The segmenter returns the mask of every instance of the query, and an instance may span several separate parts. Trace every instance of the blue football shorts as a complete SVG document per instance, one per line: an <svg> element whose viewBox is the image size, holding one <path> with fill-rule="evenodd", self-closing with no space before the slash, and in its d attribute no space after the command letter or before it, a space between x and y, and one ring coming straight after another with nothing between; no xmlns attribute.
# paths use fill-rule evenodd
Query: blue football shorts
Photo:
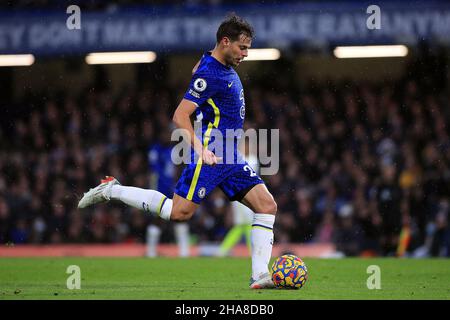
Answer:
<svg viewBox="0 0 450 320"><path fill-rule="evenodd" d="M217 164L213 166L203 164L191 163L185 168L175 188L175 193L184 198L198 204L212 192L218 186L231 201L239 201L256 185L264 182L247 162L239 164Z"/></svg>

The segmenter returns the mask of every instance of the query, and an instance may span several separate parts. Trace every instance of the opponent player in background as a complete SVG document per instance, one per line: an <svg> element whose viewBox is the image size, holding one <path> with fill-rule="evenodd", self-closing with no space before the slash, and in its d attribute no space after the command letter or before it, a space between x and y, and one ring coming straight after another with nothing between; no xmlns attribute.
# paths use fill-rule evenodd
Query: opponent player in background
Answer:
<svg viewBox="0 0 450 320"><path fill-rule="evenodd" d="M168 198L158 191L120 185L114 177L107 177L96 187L88 191L79 202L78 207L83 208L101 202L118 199L128 205L156 214L163 219L175 221L186 221L190 219L204 198L218 186L231 201L240 201L254 211L251 235L252 257L252 273L250 281L250 289L274 288L268 266L273 246L273 228L277 206L272 195L256 172L244 161L237 149L237 138L232 144L232 150L226 150L228 144L222 140L226 160L216 156L210 149L213 130L218 130L227 138L227 129L235 130L242 129L245 116L245 103L243 87L239 77L234 70L247 55L254 35L253 28L244 20L234 15L221 23L216 34L216 46L212 51L204 54L193 76L188 89L173 116L174 123L186 133L194 151L192 157L195 161L186 166L176 186L173 199ZM196 135L190 118L194 113L201 122L202 131L200 137ZM230 153L234 164L228 164Z"/></svg>
<svg viewBox="0 0 450 320"><path fill-rule="evenodd" d="M251 251L251 236L252 224L254 212L248 207L237 201L233 201L231 204L231 209L233 217L233 225L225 236L219 248L218 256L227 256L233 248L240 242L242 238L245 238L246 243L250 253ZM241 141L238 148L242 151L245 159L258 175L259 172L259 164L257 156L245 141Z"/></svg>
<svg viewBox="0 0 450 320"><path fill-rule="evenodd" d="M150 179L150 188L158 191L172 199L175 186L176 165L171 160L172 147L171 142L171 130L167 128L158 134L158 141L154 143L149 147L148 154L148 163L151 174ZM166 221L153 217L151 222L147 228L147 251L146 255L149 257L155 257L158 255L157 248L160 242L161 234L165 228ZM189 256L189 226L187 222L178 222L173 225L175 235L175 239L179 249L179 257L185 257Z"/></svg>

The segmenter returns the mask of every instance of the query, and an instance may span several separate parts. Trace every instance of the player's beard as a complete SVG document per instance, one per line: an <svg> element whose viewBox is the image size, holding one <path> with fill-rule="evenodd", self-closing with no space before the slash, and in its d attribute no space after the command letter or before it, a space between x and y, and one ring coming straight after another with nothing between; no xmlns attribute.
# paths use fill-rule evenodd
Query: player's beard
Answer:
<svg viewBox="0 0 450 320"><path fill-rule="evenodd" d="M240 64L241 60L239 57L235 57L231 54L228 56L226 56L226 61L227 65L234 67L236 67Z"/></svg>
<svg viewBox="0 0 450 320"><path fill-rule="evenodd" d="M231 66L236 67L240 64L241 60L242 59L237 58L234 58L230 59L231 63L229 63Z"/></svg>

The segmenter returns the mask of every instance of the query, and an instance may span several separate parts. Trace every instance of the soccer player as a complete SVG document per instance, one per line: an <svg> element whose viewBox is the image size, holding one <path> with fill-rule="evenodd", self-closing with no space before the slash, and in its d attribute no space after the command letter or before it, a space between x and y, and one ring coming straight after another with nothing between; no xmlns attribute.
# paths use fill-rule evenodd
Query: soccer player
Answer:
<svg viewBox="0 0 450 320"><path fill-rule="evenodd" d="M119 200L129 205L157 215L163 219L175 221L186 221L190 219L204 198L218 186L231 201L240 201L254 212L251 235L252 275L250 281L250 289L274 288L268 267L273 245L273 227L277 210L276 202L262 180L256 173L243 159L237 149L237 140L233 145L233 150L224 150L227 155L231 153L240 160L230 164L210 150L212 130L218 130L227 138L227 129L235 130L242 129L245 116L245 103L243 87L239 77L234 69L248 54L254 32L250 24L238 16L232 15L221 23L217 31L215 48L210 52L204 54L193 75L189 87L174 113L173 120L177 127L187 132L193 149L197 156L197 161L186 166L176 186L173 199L168 198L158 191L120 185L114 177L107 177L96 187L88 191L79 202L78 207L83 208L101 202L112 200ZM201 122L202 132L200 138L196 135L190 118L194 113Z"/></svg>

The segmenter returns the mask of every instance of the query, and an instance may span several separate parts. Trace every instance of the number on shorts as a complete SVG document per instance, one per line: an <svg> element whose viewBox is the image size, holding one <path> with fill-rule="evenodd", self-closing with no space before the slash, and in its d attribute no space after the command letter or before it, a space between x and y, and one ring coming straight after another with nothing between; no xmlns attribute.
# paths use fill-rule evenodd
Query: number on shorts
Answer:
<svg viewBox="0 0 450 320"><path fill-rule="evenodd" d="M255 171L248 165L246 165L243 167L244 171L250 171L250 176L253 177L257 175Z"/></svg>

